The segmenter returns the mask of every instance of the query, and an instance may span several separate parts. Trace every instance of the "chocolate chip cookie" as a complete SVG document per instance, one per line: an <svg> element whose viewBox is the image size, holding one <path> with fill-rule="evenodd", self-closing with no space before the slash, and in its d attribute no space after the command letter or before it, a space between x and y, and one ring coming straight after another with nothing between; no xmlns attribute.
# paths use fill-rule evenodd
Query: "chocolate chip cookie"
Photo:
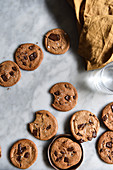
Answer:
<svg viewBox="0 0 113 170"><path fill-rule="evenodd" d="M0 85L5 87L9 87L14 85L15 84L19 81L21 77L21 73L19 68L17 64L15 62L11 61L6 61L0 64Z"/></svg>
<svg viewBox="0 0 113 170"><path fill-rule="evenodd" d="M98 118L92 113L90 111L82 110L80 111L79 111L73 114L73 115L70 122L71 131L73 135L76 139L77 140L81 143L83 142L90 141L93 139L91 138L95 138L97 137L97 133L99 129L100 125Z"/></svg>
<svg viewBox="0 0 113 170"><path fill-rule="evenodd" d="M57 29L59 28L51 30L45 35L45 46L48 52L49 51L50 53L57 54L63 54L68 50L70 46L70 42L68 34L61 29Z"/></svg>
<svg viewBox="0 0 113 170"><path fill-rule="evenodd" d="M108 131L106 132L100 136L97 147L98 151L98 153L101 159L105 162L109 164L113 164L113 132L112 131Z"/></svg>
<svg viewBox="0 0 113 170"><path fill-rule="evenodd" d="M113 102L110 103L103 109L102 114L102 120L105 125L111 130L113 130Z"/></svg>
<svg viewBox="0 0 113 170"><path fill-rule="evenodd" d="M25 43L27 44L23 44L18 47L15 53L15 58L16 62L19 66L21 69L31 71L36 69L41 63L43 59L43 53L40 47L34 44L30 43Z"/></svg>
<svg viewBox="0 0 113 170"><path fill-rule="evenodd" d="M76 88L71 84L67 82L60 82L62 83L58 83L52 86L51 90L50 88L50 93L54 96L54 100L52 104L52 106L56 109L60 111L68 111L75 107L75 106L77 103L78 96Z"/></svg>
<svg viewBox="0 0 113 170"><path fill-rule="evenodd" d="M75 165L81 160L82 154L82 150L79 144L75 142L68 138L64 137L59 137L61 138L56 139L53 143L51 147L51 151L50 153L51 159L55 166L62 169L67 169L73 166L74 165Z"/></svg>
<svg viewBox="0 0 113 170"><path fill-rule="evenodd" d="M34 144L31 140L25 139L21 139L23 140L20 140L13 145L10 151L10 159L13 165L17 167L17 168L24 169L28 168L29 167L36 161L38 153L37 146L36 148L35 142Z"/></svg>
<svg viewBox="0 0 113 170"><path fill-rule="evenodd" d="M54 136L57 132L58 128L57 120L56 119L50 112L45 110L41 110L41 111L36 112L36 117L35 121L29 124L29 127L31 132L34 136L35 137L41 140L48 140Z"/></svg>

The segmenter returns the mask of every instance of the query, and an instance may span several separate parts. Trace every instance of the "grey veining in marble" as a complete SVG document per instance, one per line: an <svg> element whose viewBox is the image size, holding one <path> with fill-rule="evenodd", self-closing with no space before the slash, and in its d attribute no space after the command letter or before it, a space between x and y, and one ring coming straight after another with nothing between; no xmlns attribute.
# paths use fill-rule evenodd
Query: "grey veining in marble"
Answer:
<svg viewBox="0 0 113 170"><path fill-rule="evenodd" d="M51 140L49 141L40 141L32 136L27 129L27 124L33 121L36 110L47 109L56 117L59 126L57 134L66 133L70 133L69 128L69 121L71 116L74 112L82 109L86 109L96 114L100 118L102 108L107 104L113 100L113 95L106 95L92 90L93 83L90 84L88 80L92 72L85 71L85 64L83 58L79 57L76 52L77 48L77 34L76 21L74 12L65 0L0 0L0 62L7 60L14 60L13 57L15 50L21 43L30 42L34 43L38 42L38 44L42 49L44 53L44 58L39 68L34 71L29 72L21 70L22 76L20 81L14 86L8 89L6 88L0 87L0 144L2 148L2 157L0 160L0 170L17 170L9 161L9 150L13 143L19 139L26 138L30 139L36 143L38 150L38 156L37 161L28 169L33 170L50 170L53 168L48 164L47 153L47 147ZM67 81L73 84L77 88L78 94L78 102L75 108L67 112L60 112L51 107L51 96L48 91L52 85L58 82L62 82L63 81ZM68 52L62 55L52 55L46 51L43 45L43 38L45 33L50 30L58 27L64 29L69 34L71 42L71 47ZM96 150L96 145L97 139L94 139L90 142L83 143L84 155L84 160L82 164L78 169L81 170L98 170L102 169L105 170L109 169L109 170L113 169L113 165L109 165L101 161L98 156ZM98 134L98 138L106 129L102 124Z"/></svg>

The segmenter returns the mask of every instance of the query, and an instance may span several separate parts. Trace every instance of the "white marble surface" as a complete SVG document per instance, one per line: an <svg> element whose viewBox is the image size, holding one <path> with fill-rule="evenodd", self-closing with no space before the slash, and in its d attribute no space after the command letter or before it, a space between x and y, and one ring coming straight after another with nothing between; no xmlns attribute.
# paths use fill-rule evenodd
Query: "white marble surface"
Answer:
<svg viewBox="0 0 113 170"><path fill-rule="evenodd" d="M8 89L6 88L0 87L0 144L2 148L2 157L0 160L0 170L15 170L17 169L10 163L9 158L9 150L13 143L18 140L24 138L30 139L36 143L38 150L38 156L37 161L28 169L33 170L49 170L53 168L48 164L47 153L47 147L51 140L49 141L40 141L32 136L27 129L27 124L34 119L35 111L42 109L46 109L50 111L56 118L59 126L57 134L65 133L69 133L69 121L71 116L74 112L82 109L86 109L96 114L99 119L100 117L102 108L107 104L113 100L113 95L102 94L98 92L94 91L89 87L87 79L89 79L92 72L85 71L85 64L83 58L79 57L76 53L77 41L77 37L76 24L74 12L65 0L0 0L0 62L7 60L13 60L13 55L15 50L20 43L30 42L34 43L38 42L38 44L42 49L44 53L44 59L42 63L39 68L34 71L30 72L25 71L21 70L22 76L20 81L14 86ZM78 94L78 102L76 106L73 110L66 112L60 112L51 107L51 96L48 91L52 85L58 82L62 82L63 81L67 81L73 84L77 88ZM62 28L70 35L71 43L71 47L69 51L62 55L53 55L45 51L43 44L43 36L47 31L57 27ZM96 152L96 144L97 138L91 141L82 144L84 152L84 159L82 165L77 169L82 170L98 170L102 169L105 170L109 169L109 170L113 169L113 165L109 165L101 161L98 156ZM98 137L107 129L101 124L101 127L98 134ZM90 86L93 86L93 83L90 83Z"/></svg>

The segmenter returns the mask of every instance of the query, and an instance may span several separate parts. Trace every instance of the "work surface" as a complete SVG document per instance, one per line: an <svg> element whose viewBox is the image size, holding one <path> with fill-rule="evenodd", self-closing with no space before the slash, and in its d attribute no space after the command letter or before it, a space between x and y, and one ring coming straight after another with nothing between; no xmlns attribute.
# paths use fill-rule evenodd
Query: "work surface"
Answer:
<svg viewBox="0 0 113 170"><path fill-rule="evenodd" d="M58 130L57 134L70 133L69 126L70 118L75 111L86 109L92 112L100 119L101 111L105 105L112 101L113 101L113 95L108 95L100 93L96 90L92 90L93 83L89 81L92 71L88 72L85 69L85 64L84 59L77 55L77 47L78 41L77 34L76 21L74 11L67 3L65 0L1 0L0 3L0 62L7 60L14 61L14 53L19 44L28 42L34 43L38 42L38 44L42 49L44 53L44 58L40 66L34 71L25 71L21 70L22 75L20 81L15 85L9 88L0 87L0 143L2 150L2 158L0 158L0 170L16 170L17 168L12 165L9 160L9 151L13 143L20 139L26 138L32 140L36 145L38 149L38 156L37 161L28 169L33 170L48 170L52 169L48 161L47 154L47 148L51 140L47 141L41 141L33 137L28 130L28 124L34 120L35 111L42 110L48 110L55 116L58 122ZM59 82L69 82L75 86L78 92L78 103L73 110L66 112L60 112L51 107L52 97L49 93L51 86ZM62 28L69 34L71 43L69 51L62 55L55 55L51 54L45 50L43 43L44 33L54 28ZM99 136L106 130L105 126L101 122L101 126L97 138L82 144L84 152L84 158L79 170L101 170L99 169L107 170L113 169L113 165L109 165L100 160L96 151L96 143Z"/></svg>

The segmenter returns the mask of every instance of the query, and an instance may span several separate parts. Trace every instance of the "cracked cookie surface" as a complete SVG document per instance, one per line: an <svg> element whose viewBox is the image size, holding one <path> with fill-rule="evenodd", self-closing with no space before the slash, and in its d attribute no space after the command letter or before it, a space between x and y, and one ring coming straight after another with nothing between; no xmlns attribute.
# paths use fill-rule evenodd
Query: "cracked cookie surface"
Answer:
<svg viewBox="0 0 113 170"><path fill-rule="evenodd" d="M48 140L54 136L57 132L58 128L57 120L56 119L50 112L45 110L41 110L41 111L36 112L36 118L34 122L30 123L29 122L29 127L31 132L34 136L35 137L41 140Z"/></svg>
<svg viewBox="0 0 113 170"><path fill-rule="evenodd" d="M70 46L70 42L68 34L61 29L57 29L59 28L51 30L45 35L45 46L48 52L49 51L50 53L57 54L63 54L68 50Z"/></svg>
<svg viewBox="0 0 113 170"><path fill-rule="evenodd" d="M36 161L38 153L37 147L36 147L35 143L30 140L26 139L21 139L23 140L20 140L13 145L10 151L10 159L13 165L21 169L25 169L29 167Z"/></svg>
<svg viewBox="0 0 113 170"><path fill-rule="evenodd" d="M16 62L19 66L21 69L31 71L36 69L41 63L43 59L43 53L40 47L34 44L30 43L25 43L27 44L23 44L18 47L15 53L15 58Z"/></svg>
<svg viewBox="0 0 113 170"><path fill-rule="evenodd" d="M0 85L5 87L9 87L14 85L15 84L19 81L21 77L21 73L19 68L17 64L15 62L11 61L6 61L0 64Z"/></svg>
<svg viewBox="0 0 113 170"><path fill-rule="evenodd" d="M112 131L108 131L106 132L100 136L99 140L97 145L98 153L101 159L105 162L109 164L113 164L113 132Z"/></svg>
<svg viewBox="0 0 113 170"><path fill-rule="evenodd" d="M77 103L78 96L76 88L71 84L67 82L60 82L62 83L58 83L52 86L50 90L50 93L53 94L54 98L54 103L53 101L52 106L56 109L60 111L67 111L72 109Z"/></svg>
<svg viewBox="0 0 113 170"><path fill-rule="evenodd" d="M82 111L75 112L72 117L70 121L70 123L71 131L73 135L76 139L77 140L81 143L83 142L90 141L93 139L91 138L95 138L97 137L97 133L99 129L100 125L98 118L92 113L90 111L84 110L80 110Z"/></svg>
<svg viewBox="0 0 113 170"><path fill-rule="evenodd" d="M80 145L78 143L74 142L70 139L65 137L61 137L57 139L56 139L52 145L51 148L51 154L50 152L51 158L53 162L56 166L57 167L63 169L67 169L72 166L77 164L81 159L82 155L82 151Z"/></svg>
<svg viewBox="0 0 113 170"><path fill-rule="evenodd" d="M102 112L102 120L105 125L111 130L113 130L113 102L112 102L107 105L105 107Z"/></svg>

